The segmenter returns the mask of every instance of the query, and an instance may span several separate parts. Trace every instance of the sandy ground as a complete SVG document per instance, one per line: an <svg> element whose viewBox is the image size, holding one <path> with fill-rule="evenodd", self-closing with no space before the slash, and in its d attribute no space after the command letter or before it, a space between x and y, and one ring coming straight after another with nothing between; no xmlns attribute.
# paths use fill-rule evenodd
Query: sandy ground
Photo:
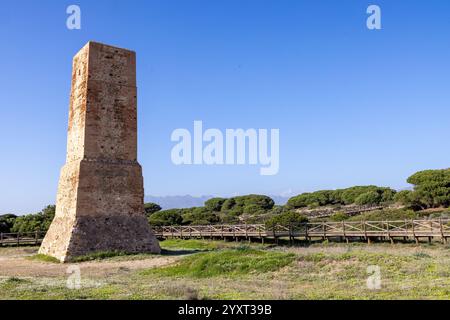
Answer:
<svg viewBox="0 0 450 320"><path fill-rule="evenodd" d="M93 261L70 264L62 264L32 260L27 258L37 253L38 248L0 248L0 277L51 277L66 276L67 269L71 265L75 265L79 266L84 275L92 277L105 277L128 272L134 270L144 269L166 265L174 262L180 257L174 256L151 256L140 259L129 260L123 259L111 259L100 261Z"/></svg>

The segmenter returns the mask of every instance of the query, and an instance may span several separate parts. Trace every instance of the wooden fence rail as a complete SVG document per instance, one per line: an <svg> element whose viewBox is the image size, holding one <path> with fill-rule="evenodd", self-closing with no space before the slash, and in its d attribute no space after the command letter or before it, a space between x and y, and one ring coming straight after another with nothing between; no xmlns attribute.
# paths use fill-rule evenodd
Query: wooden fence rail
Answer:
<svg viewBox="0 0 450 320"><path fill-rule="evenodd" d="M321 222L292 225L280 225L268 226L261 224L219 225L175 226L169 226L153 227L156 236L160 238L222 238L245 239L258 238L262 240L269 238L275 239L282 238L311 240L315 238L329 239L338 237L347 241L352 240L364 240L369 242L373 239L389 240L393 242L395 238L414 239L417 243L422 238L427 238L429 242L434 238L446 242L450 235L450 219L440 219L436 220L412 220L390 221Z"/></svg>
<svg viewBox="0 0 450 320"><path fill-rule="evenodd" d="M0 246L7 245L37 245L41 243L45 235L45 232L29 232L25 233L0 233Z"/></svg>
<svg viewBox="0 0 450 320"><path fill-rule="evenodd" d="M410 220L388 221L317 222L300 224L267 226L262 224L218 225L174 226L153 226L154 233L159 239L170 238L210 238L235 239L260 239L263 243L265 239L273 239L286 238L290 240L297 239L309 241L315 239L328 239L339 238L343 240L363 240L369 242L374 239L389 240L393 242L395 238L413 239L418 243L422 237L429 241L436 239L446 242L450 236L450 219L437 219L435 220ZM31 233L0 233L0 245L37 245L42 242L45 232L35 232Z"/></svg>

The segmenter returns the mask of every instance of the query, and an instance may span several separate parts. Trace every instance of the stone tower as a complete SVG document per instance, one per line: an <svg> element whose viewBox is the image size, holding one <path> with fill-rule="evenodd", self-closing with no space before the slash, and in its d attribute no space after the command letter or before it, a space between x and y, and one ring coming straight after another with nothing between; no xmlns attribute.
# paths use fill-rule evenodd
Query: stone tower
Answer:
<svg viewBox="0 0 450 320"><path fill-rule="evenodd" d="M135 52L89 41L73 58L72 82L69 115L66 163L61 171L56 204L56 214L40 248L39 253L52 256L63 262L69 261L74 257L100 251L121 251L133 253L149 252L160 253L159 244L152 231L144 214L143 201L144 196L142 170L137 160L137 116L136 57Z"/></svg>

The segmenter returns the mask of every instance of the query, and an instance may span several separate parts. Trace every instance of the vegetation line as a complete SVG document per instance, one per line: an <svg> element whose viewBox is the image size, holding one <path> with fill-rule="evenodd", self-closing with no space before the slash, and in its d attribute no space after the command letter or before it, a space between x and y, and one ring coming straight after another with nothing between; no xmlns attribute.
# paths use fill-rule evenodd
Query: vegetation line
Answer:
<svg viewBox="0 0 450 320"><path fill-rule="evenodd" d="M314 192L300 194L289 199L286 205L276 205L270 197L263 195L250 195L227 198L211 198L202 207L162 210L158 204L152 203L145 204L144 208L151 226L184 225L239 224L287 225L308 222L333 221L370 221L417 219L435 219L449 217L450 193L450 168L441 170L429 170L417 172L406 180L413 186L412 190L397 191L387 187L371 186L356 186L344 189L330 190L321 190ZM7 233L46 232L55 215L55 205L45 207L40 213L19 216L8 214L0 215L0 233Z"/></svg>

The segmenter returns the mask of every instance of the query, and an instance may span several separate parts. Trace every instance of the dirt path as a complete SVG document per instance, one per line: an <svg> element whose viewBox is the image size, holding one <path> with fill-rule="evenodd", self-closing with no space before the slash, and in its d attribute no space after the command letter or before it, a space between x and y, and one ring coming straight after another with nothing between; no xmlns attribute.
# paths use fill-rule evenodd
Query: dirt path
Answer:
<svg viewBox="0 0 450 320"><path fill-rule="evenodd" d="M66 276L67 267L74 264L62 264L36 261L28 258L37 253L37 248L0 248L0 277L51 277ZM176 256L149 256L141 259L127 260L122 257L115 259L111 259L100 261L93 261L76 263L80 268L81 272L86 276L93 277L105 277L136 270L163 266L174 262L180 257Z"/></svg>

